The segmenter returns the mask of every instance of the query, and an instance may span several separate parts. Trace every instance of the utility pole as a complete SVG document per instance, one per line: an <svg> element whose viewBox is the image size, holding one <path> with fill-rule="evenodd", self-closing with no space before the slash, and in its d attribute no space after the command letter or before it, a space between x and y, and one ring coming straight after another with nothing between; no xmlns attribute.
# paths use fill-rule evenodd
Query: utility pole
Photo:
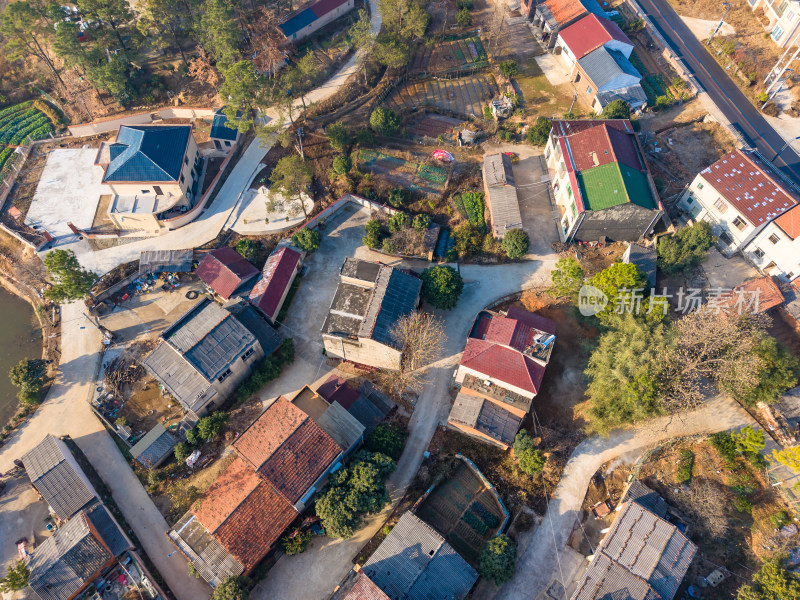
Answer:
<svg viewBox="0 0 800 600"><path fill-rule="evenodd" d="M761 107L762 111L769 103L783 88L783 84L789 79L788 74L787 76L776 80L775 82L768 87L766 92L768 95L768 97ZM794 72L794 69L785 69L784 73ZM770 90L777 84L775 91L770 94Z"/></svg>
<svg viewBox="0 0 800 600"><path fill-rule="evenodd" d="M706 44L710 46L715 36L721 28L724 23L724 19L731 7L731 4L727 2L723 2L722 5L725 9L721 18L717 26L713 31L710 37Z"/></svg>

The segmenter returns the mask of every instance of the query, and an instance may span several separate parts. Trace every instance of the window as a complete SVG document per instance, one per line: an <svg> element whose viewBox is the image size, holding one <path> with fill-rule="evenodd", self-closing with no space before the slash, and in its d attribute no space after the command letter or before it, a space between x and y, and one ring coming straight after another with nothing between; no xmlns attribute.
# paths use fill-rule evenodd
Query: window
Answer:
<svg viewBox="0 0 800 600"><path fill-rule="evenodd" d="M163 192L160 186L153 186L153 188L155 192L155 194L159 195L163 195Z"/></svg>
<svg viewBox="0 0 800 600"><path fill-rule="evenodd" d="M730 235L726 232L723 232L719 234L718 238L720 242L727 246L731 245L733 242L733 240Z"/></svg>
<svg viewBox="0 0 800 600"><path fill-rule="evenodd" d="M229 141L224 141L224 143L226 147L230 147L231 146L231 142Z"/></svg>
<svg viewBox="0 0 800 600"><path fill-rule="evenodd" d="M771 36L773 40L778 41L782 35L783 32L781 27L779 26L775 26L775 27L772 31Z"/></svg>
<svg viewBox="0 0 800 600"><path fill-rule="evenodd" d="M224 381L232 373L230 368L228 368L217 378L220 383Z"/></svg>
<svg viewBox="0 0 800 600"><path fill-rule="evenodd" d="M189 164L188 155L184 156L184 164L187 165Z"/></svg>
<svg viewBox="0 0 800 600"><path fill-rule="evenodd" d="M185 177L183 173L182 172L179 179L180 183L184 183L185 179Z"/></svg>
<svg viewBox="0 0 800 600"><path fill-rule="evenodd" d="M720 213L724 213L727 209L727 204L720 198L719 198L714 202L714 206Z"/></svg>
<svg viewBox="0 0 800 600"><path fill-rule="evenodd" d="M551 151L549 145L546 149L545 154L545 160L549 160L550 155Z"/></svg>
<svg viewBox="0 0 800 600"><path fill-rule="evenodd" d="M795 15L794 11L789 11L786 15L786 20L790 22L794 19Z"/></svg>
<svg viewBox="0 0 800 600"><path fill-rule="evenodd" d="M780 241L780 237L775 233L769 236L769 240L773 245L778 243Z"/></svg>
<svg viewBox="0 0 800 600"><path fill-rule="evenodd" d="M764 251L761 249L757 247L756 247L753 252L753 253L756 257L760 259L764 257Z"/></svg>
<svg viewBox="0 0 800 600"><path fill-rule="evenodd" d="M737 216L733 221L732 223L738 230L742 231L746 227L746 223L742 218Z"/></svg>
<svg viewBox="0 0 800 600"><path fill-rule="evenodd" d="M588 86L586 92L587 95L591 95L592 93L592 87L590 86Z"/></svg>
<svg viewBox="0 0 800 600"><path fill-rule="evenodd" d="M687 204L691 205L694 201L693 197L690 194L688 197L687 195L686 202Z"/></svg>
<svg viewBox="0 0 800 600"><path fill-rule="evenodd" d="M794 276L794 274L793 272L789 272L786 276L788 280L789 278L790 282Z"/></svg>
<svg viewBox="0 0 800 600"><path fill-rule="evenodd" d="M246 361L255 351L255 349L254 348L250 348L241 356L242 361Z"/></svg>
<svg viewBox="0 0 800 600"><path fill-rule="evenodd" d="M567 184L567 187L566 187L569 199L570 197L571 199L573 195L573 191L570 184Z"/></svg>
<svg viewBox="0 0 800 600"><path fill-rule="evenodd" d="M151 190L147 189L142 189L141 192L143 194L147 194L151 193Z"/></svg>
<svg viewBox="0 0 800 600"><path fill-rule="evenodd" d="M698 182L697 187L698 190L702 190L704 187L703 183L702 182Z"/></svg>

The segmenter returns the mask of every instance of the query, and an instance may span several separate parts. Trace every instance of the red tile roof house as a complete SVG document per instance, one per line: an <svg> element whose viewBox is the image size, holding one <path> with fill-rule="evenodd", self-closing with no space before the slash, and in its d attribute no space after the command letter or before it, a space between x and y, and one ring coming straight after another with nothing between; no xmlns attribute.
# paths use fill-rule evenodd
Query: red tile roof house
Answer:
<svg viewBox="0 0 800 600"><path fill-rule="evenodd" d="M259 271L233 248L227 246L209 251L197 267L196 274L212 292L227 300L238 290L258 275Z"/></svg>
<svg viewBox="0 0 800 600"><path fill-rule="evenodd" d="M800 235L800 228L795 228L793 217L785 217L778 221L784 214L795 214L794 208L800 203L800 197L794 185L785 180L772 166L765 163L754 152L736 149L699 173L680 198L678 205L693 221L704 220L711 224L713 232L718 238L718 247L726 258L745 249L744 255L752 254L751 260L762 252L778 255L783 249L790 250L791 244L787 237ZM765 240L759 235L773 222L780 226L776 229L771 227L767 237L774 235L774 242L770 239ZM788 266L787 270L796 276L800 269ZM790 252L789 261L796 262L796 256ZM756 238L760 240L755 244L751 244Z"/></svg>
<svg viewBox="0 0 800 600"><path fill-rule="evenodd" d="M559 234L561 241L597 241L603 238L613 241L636 241L650 234L664 214L643 150L629 120L553 120L551 133L544 154L551 177L551 185L560 216Z"/></svg>
<svg viewBox="0 0 800 600"><path fill-rule="evenodd" d="M321 489L328 475L342 465L343 449L315 420L294 403L280 396L232 444L237 456L206 492L172 528L167 535L187 557L205 580L214 588L228 577L249 574L271 549L286 529L306 507L317 490Z"/></svg>
<svg viewBox="0 0 800 600"><path fill-rule="evenodd" d="M251 291L249 296L250 302L262 312L270 322L274 324L302 264L303 253L288 246L281 246L271 253L266 262L262 271L262 275Z"/></svg>
<svg viewBox="0 0 800 600"><path fill-rule="evenodd" d="M521 9L528 16L539 31L542 45L551 50L555 47L558 33L565 28L591 13L603 16L604 12L595 0L522 0Z"/></svg>
<svg viewBox="0 0 800 600"><path fill-rule="evenodd" d="M610 20L594 14L590 14L559 32L556 44L556 53L560 53L569 65L574 65L577 61L593 51L601 47L618 51L629 59L633 49L634 45L617 24Z"/></svg>
<svg viewBox="0 0 800 600"><path fill-rule="evenodd" d="M490 443L506 448L512 444L523 418L529 411L535 397L541 388L542 380L555 343L555 322L512 305L505 315L487 310L480 312L473 325L456 374L455 380L461 387L448 420L448 426Z"/></svg>

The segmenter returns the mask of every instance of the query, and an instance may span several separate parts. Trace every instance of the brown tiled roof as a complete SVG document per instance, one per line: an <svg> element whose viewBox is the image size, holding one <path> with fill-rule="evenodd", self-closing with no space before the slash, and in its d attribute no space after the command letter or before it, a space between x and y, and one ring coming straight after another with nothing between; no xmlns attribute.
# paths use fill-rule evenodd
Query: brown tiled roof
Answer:
<svg viewBox="0 0 800 600"><path fill-rule="evenodd" d="M596 127L600 124L606 124L608 127L616 129L622 132L633 132L633 127L629 119L600 120L564 120L554 119L551 123L555 137L562 137L570 135Z"/></svg>
<svg viewBox="0 0 800 600"><path fill-rule="evenodd" d="M800 204L784 213L775 219L775 224L787 234L793 240L800 237Z"/></svg>
<svg viewBox="0 0 800 600"><path fill-rule="evenodd" d="M705 180L752 224L757 227L784 213L797 204L796 200L786 189L784 185L769 172L770 168L751 156L737 149L703 170L701 174Z"/></svg>
<svg viewBox="0 0 800 600"><path fill-rule="evenodd" d="M753 279L733 288L733 292L726 294L730 300L717 303L721 309L729 313L750 312L754 311L758 313L764 312L781 305L785 302L785 298L779 286L773 277L765 276ZM744 292L743 296L738 292ZM755 300L757 295L757 305Z"/></svg>
<svg viewBox="0 0 800 600"><path fill-rule="evenodd" d="M614 162L619 162L639 171L645 170L638 153L635 140L633 139L634 133L624 133L616 127L610 126L604 121L598 121L595 127L584 129L580 132L569 135L567 139L576 171L581 171Z"/></svg>
<svg viewBox="0 0 800 600"><path fill-rule="evenodd" d="M308 417L302 410L281 396L257 419L245 430L233 444L234 448L241 457L251 465L252 469L259 469Z"/></svg>
<svg viewBox="0 0 800 600"><path fill-rule="evenodd" d="M243 459L237 459L222 473L206 492L202 498L195 502L192 511L208 531L213 534L248 496L258 487L262 481Z"/></svg>
<svg viewBox="0 0 800 600"><path fill-rule="evenodd" d="M268 481L293 504L297 502L311 486L326 470L341 452L337 443L310 418L300 425L258 470L259 474Z"/></svg>
<svg viewBox="0 0 800 600"><path fill-rule="evenodd" d="M331 596L330 600L391 600L369 577L362 572L354 570L338 590Z"/></svg>
<svg viewBox="0 0 800 600"><path fill-rule="evenodd" d="M559 25L563 25L569 23L583 15L589 14L581 2L574 0L545 0L544 4L549 8L555 20Z"/></svg>
<svg viewBox="0 0 800 600"><path fill-rule="evenodd" d="M539 392L544 373L546 368L520 352L503 346L475 338L469 338L465 347L460 364L486 376L535 394Z"/></svg>
<svg viewBox="0 0 800 600"><path fill-rule="evenodd" d="M262 481L217 530L214 535L227 551L239 560L248 573L266 554L286 529L299 514L288 501L269 484Z"/></svg>
<svg viewBox="0 0 800 600"><path fill-rule="evenodd" d="M549 334L556 335L556 324L553 320L535 313L532 313L519 307L512 305L507 312L507 317L522 322L529 326Z"/></svg>

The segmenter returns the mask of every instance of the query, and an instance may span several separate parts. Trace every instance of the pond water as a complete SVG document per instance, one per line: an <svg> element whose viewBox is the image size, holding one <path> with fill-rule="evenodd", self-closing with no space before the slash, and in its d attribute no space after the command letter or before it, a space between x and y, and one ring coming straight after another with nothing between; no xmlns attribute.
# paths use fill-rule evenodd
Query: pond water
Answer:
<svg viewBox="0 0 800 600"><path fill-rule="evenodd" d="M8 373L11 368L24 358L40 358L42 351L41 333L31 305L17 296L0 287L0 311L4 316L0 325L0 429L17 412L18 402L16 395L18 390L9 380Z"/></svg>

